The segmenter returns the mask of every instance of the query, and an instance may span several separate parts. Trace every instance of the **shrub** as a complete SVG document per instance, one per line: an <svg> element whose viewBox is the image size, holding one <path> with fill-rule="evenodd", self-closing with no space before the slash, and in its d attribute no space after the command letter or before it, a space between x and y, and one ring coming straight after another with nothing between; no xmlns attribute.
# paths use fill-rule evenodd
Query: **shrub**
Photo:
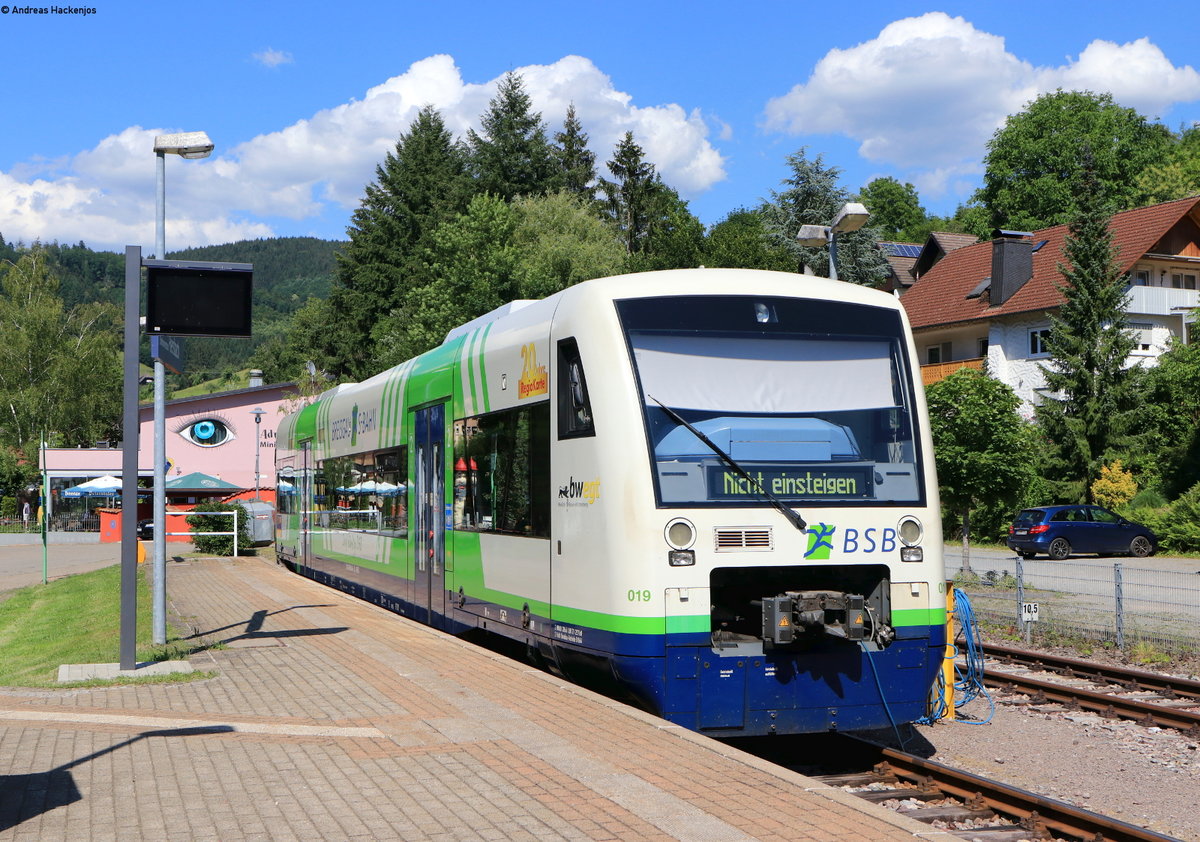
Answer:
<svg viewBox="0 0 1200 842"><path fill-rule="evenodd" d="M1133 498L1137 492L1137 486L1132 474L1123 468L1121 460L1116 460L1110 465L1101 466L1100 475L1093 483L1091 487L1092 494L1097 503L1110 509L1114 509L1122 506Z"/></svg>
<svg viewBox="0 0 1200 842"><path fill-rule="evenodd" d="M1138 492L1129 503L1130 509L1135 510L1148 508L1153 509L1161 508L1167 506L1167 501L1158 491L1151 489L1147 489Z"/></svg>
<svg viewBox="0 0 1200 842"><path fill-rule="evenodd" d="M17 499L14 497L4 496L0 498L0 517L7 518L15 518L17 515Z"/></svg>
<svg viewBox="0 0 1200 842"><path fill-rule="evenodd" d="M234 535L210 535L206 533L232 532L233 517L208 517L189 515L186 520L192 530L193 543L198 551L215 555L228 556L234 553ZM237 510L238 533L237 538L237 549L239 553L246 551L252 546L249 532L249 518L244 508L238 503L205 503L196 506L193 512L229 512Z"/></svg>
<svg viewBox="0 0 1200 842"><path fill-rule="evenodd" d="M1164 548L1180 552L1200 552L1200 483L1196 483L1170 506L1166 515L1158 519L1154 525L1147 523L1155 532Z"/></svg>

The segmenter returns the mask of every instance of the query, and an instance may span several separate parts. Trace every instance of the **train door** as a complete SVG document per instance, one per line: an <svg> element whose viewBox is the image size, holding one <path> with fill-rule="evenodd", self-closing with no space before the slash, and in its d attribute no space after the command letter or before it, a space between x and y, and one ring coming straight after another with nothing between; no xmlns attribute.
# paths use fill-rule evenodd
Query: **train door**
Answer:
<svg viewBox="0 0 1200 842"><path fill-rule="evenodd" d="M299 516L298 564L303 568L311 565L312 530L314 510L312 447L312 441L302 442L299 457L298 486Z"/></svg>
<svg viewBox="0 0 1200 842"><path fill-rule="evenodd" d="M415 619L440 628L446 611L444 558L445 552L445 404L437 404L413 412L413 428L415 435L415 486L416 534L412 544L415 550L413 603L415 607Z"/></svg>

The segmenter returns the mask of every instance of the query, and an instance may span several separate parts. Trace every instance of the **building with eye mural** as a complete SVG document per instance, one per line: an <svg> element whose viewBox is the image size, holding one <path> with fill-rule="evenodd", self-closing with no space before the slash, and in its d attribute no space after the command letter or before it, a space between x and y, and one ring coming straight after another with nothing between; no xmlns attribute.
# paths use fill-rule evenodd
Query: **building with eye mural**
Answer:
<svg viewBox="0 0 1200 842"><path fill-rule="evenodd" d="M294 389L291 383L263 385L261 376L252 371L250 387L165 401L166 481L167 507L184 508L213 499L224 499L242 492L254 497L256 457L258 464L258 487L261 498L273 502L275 430L279 422L294 403ZM95 510L119 505L119 493L74 493L73 488L106 477L122 477L122 450L119 442L88 448L47 448L43 465L50 487L49 514L51 529L88 531L95 528ZM145 488L145 495L139 494L139 518L150 517L154 443L154 413L152 403L139 406L140 424L138 462L139 486Z"/></svg>

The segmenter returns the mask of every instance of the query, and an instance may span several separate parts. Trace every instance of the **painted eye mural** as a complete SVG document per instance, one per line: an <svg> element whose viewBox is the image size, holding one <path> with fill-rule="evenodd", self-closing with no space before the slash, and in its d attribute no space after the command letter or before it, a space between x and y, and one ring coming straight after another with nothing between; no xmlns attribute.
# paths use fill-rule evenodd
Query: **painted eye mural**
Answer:
<svg viewBox="0 0 1200 842"><path fill-rule="evenodd" d="M233 441L236 436L230 425L223 418L212 416L187 421L176 430L179 435L191 443L204 447L215 447Z"/></svg>

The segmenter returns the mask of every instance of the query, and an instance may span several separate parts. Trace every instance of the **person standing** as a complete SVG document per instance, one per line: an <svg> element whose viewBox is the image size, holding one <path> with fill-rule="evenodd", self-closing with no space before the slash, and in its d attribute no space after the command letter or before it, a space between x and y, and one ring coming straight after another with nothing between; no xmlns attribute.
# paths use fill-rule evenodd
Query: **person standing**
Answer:
<svg viewBox="0 0 1200 842"><path fill-rule="evenodd" d="M22 512L23 528L28 530L31 514L31 507L29 502L27 499L23 504Z"/></svg>

